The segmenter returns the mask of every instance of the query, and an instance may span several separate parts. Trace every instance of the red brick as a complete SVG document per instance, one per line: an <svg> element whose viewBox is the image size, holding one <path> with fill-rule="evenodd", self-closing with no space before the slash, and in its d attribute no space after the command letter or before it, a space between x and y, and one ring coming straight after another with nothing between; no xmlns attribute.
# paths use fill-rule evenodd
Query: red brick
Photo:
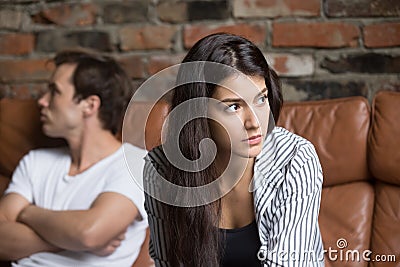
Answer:
<svg viewBox="0 0 400 267"><path fill-rule="evenodd" d="M35 22L42 23L46 21L48 23L53 23L58 25L67 26L76 26L93 25L96 21L97 7L91 4L66 4L54 7L43 10L33 18Z"/></svg>
<svg viewBox="0 0 400 267"><path fill-rule="evenodd" d="M141 56L134 56L128 55L130 56L121 56L118 58L118 62L120 63L127 73L131 78L145 78L145 67L143 59Z"/></svg>
<svg viewBox="0 0 400 267"><path fill-rule="evenodd" d="M293 16L318 16L320 13L320 0L309 0L305 1L293 0L234 0L233 7L233 12L235 17L270 17Z"/></svg>
<svg viewBox="0 0 400 267"><path fill-rule="evenodd" d="M234 25L192 25L184 27L184 44L186 48L190 48L200 39L210 34L221 32L225 32L243 36L247 38L253 42L257 45L263 45L265 42L267 37L266 34L266 26L261 24L238 24Z"/></svg>
<svg viewBox="0 0 400 267"><path fill-rule="evenodd" d="M313 23L292 22L288 23L273 23L273 46L278 47L324 47L328 48L349 47L354 47L358 46L359 30L357 26L351 24L341 23Z"/></svg>
<svg viewBox="0 0 400 267"><path fill-rule="evenodd" d="M116 24L130 23L143 22L147 21L147 16L149 5L148 1L125 1L122 3L115 3L117 1L106 3L103 7L103 15L102 13L103 22L107 24L111 23Z"/></svg>
<svg viewBox="0 0 400 267"><path fill-rule="evenodd" d="M364 43L366 47L383 47L400 46L400 23L379 23L381 24L376 24L365 26L363 30L364 36Z"/></svg>
<svg viewBox="0 0 400 267"><path fill-rule="evenodd" d="M4 8L0 8L0 28L5 29L7 29L16 30L20 28L23 18L28 16L26 14L19 11L12 10Z"/></svg>
<svg viewBox="0 0 400 267"><path fill-rule="evenodd" d="M0 81L6 82L11 81L19 81L17 82L26 81L43 81L47 80L50 76L53 69L53 64L46 59L38 59L16 60L5 59L0 61Z"/></svg>
<svg viewBox="0 0 400 267"><path fill-rule="evenodd" d="M272 67L278 74L280 76L290 77L303 76L311 76L314 72L314 61L311 55L305 55L285 54L279 53L281 54L266 54L265 56L268 62Z"/></svg>
<svg viewBox="0 0 400 267"><path fill-rule="evenodd" d="M396 0L336 0L324 0L324 13L329 17L392 17L396 17L400 16L400 1Z"/></svg>
<svg viewBox="0 0 400 267"><path fill-rule="evenodd" d="M148 72L151 76L162 70L171 66L181 63L185 55L183 54L179 54L177 55L162 55L152 56L149 58L148 67Z"/></svg>
<svg viewBox="0 0 400 267"><path fill-rule="evenodd" d="M187 3L185 2L163 2L159 4L158 3L156 10L157 10L157 14L161 21L176 23L179 22L183 22L187 20L188 19L187 8Z"/></svg>
<svg viewBox="0 0 400 267"><path fill-rule="evenodd" d="M130 50L137 50L160 49L169 49L172 47L173 39L178 29L174 26L170 26L164 25L162 26L137 26L133 27L131 26L122 28L119 33L121 41L121 49L125 51Z"/></svg>
<svg viewBox="0 0 400 267"><path fill-rule="evenodd" d="M46 91L47 85L48 84L37 84L33 83L35 84L16 84L10 85L11 95L11 97L19 99L37 99Z"/></svg>
<svg viewBox="0 0 400 267"><path fill-rule="evenodd" d="M279 73L287 73L289 70L286 64L287 62L287 58L285 57L276 57L273 65L273 69Z"/></svg>
<svg viewBox="0 0 400 267"><path fill-rule="evenodd" d="M24 34L8 33L6 34L0 34L0 54L5 55L19 55L28 54L32 52L34 48L34 38L33 34Z"/></svg>
<svg viewBox="0 0 400 267"><path fill-rule="evenodd" d="M217 1L187 1L187 13L189 21L208 20L224 20L229 18L231 13L229 9L229 1L225 0L219 0Z"/></svg>
<svg viewBox="0 0 400 267"><path fill-rule="evenodd" d="M35 50L42 52L55 52L77 46L94 49L101 51L113 51L113 45L111 42L110 33L102 30L71 30L55 29L48 31L41 31L36 34L36 45Z"/></svg>
<svg viewBox="0 0 400 267"><path fill-rule="evenodd" d="M374 74L381 73L388 73L396 74L400 73L400 56L369 52L363 52L365 53L349 54L343 54L338 58L332 58L326 57L320 62L320 67L329 71L332 73L370 73Z"/></svg>

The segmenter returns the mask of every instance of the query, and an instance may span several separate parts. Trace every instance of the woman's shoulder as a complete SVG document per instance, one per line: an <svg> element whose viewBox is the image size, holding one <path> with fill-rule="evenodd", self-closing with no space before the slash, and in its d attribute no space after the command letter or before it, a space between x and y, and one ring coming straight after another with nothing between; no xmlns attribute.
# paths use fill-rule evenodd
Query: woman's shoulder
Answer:
<svg viewBox="0 0 400 267"><path fill-rule="evenodd" d="M145 158L145 165L147 165L151 164L156 170L164 172L168 168L169 164L169 162L166 156L162 145L159 145L148 152Z"/></svg>
<svg viewBox="0 0 400 267"><path fill-rule="evenodd" d="M304 186L308 187L311 183L314 186L320 187L322 183L322 172L317 153L312 143L306 139L283 128L279 127L275 127L271 134L267 138L257 165L259 170L264 174L264 178L268 180L268 184L275 186L273 187L285 186L285 185L291 188L301 188ZM275 177L268 175L268 173L281 173ZM309 173L306 176L305 172Z"/></svg>
<svg viewBox="0 0 400 267"><path fill-rule="evenodd" d="M303 137L293 133L283 128L277 129L278 135L282 136L282 143L289 143L293 151L292 156L285 167L285 175L287 178L287 182L291 184L291 188L295 187L299 190L309 193L308 191L322 186L322 170L316 150L314 146L310 141Z"/></svg>
<svg viewBox="0 0 400 267"><path fill-rule="evenodd" d="M275 158L279 159L280 158L285 158L290 159L290 156L294 157L299 156L306 162L311 157L318 157L314 145L310 141L305 138L301 136L291 132L284 128L280 127L276 127L272 132L271 141L274 145L274 149L276 153ZM305 151L308 151L308 153L304 154Z"/></svg>
<svg viewBox="0 0 400 267"><path fill-rule="evenodd" d="M275 127L271 133L267 137L264 143L262 151L259 156L257 160L270 162L270 164L272 160L275 166L282 167L290 162L294 157L303 155L302 160L308 160L309 157L317 156L315 149L312 143L308 140L303 137L293 133L284 128L280 127ZM309 151L309 154L302 154L303 151Z"/></svg>
<svg viewBox="0 0 400 267"><path fill-rule="evenodd" d="M273 131L272 132L273 136L277 141L277 145L282 146L297 147L297 148L305 146L306 147L314 147L312 143L308 140L307 139L288 130L282 127L275 127Z"/></svg>
<svg viewBox="0 0 400 267"><path fill-rule="evenodd" d="M159 145L159 146L152 148L147 154L145 159L152 162L160 164L161 163L166 159L162 145Z"/></svg>

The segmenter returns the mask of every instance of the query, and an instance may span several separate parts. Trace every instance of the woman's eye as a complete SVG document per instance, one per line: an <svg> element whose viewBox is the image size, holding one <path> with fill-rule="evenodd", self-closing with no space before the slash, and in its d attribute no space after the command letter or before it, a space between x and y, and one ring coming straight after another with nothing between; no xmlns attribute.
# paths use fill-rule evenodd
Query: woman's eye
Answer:
<svg viewBox="0 0 400 267"><path fill-rule="evenodd" d="M261 95L257 100L257 104L262 104L266 102L267 100L267 96L265 95Z"/></svg>
<svg viewBox="0 0 400 267"><path fill-rule="evenodd" d="M230 112L234 112L238 110L239 109L239 105L237 104L232 104L225 108L225 111Z"/></svg>

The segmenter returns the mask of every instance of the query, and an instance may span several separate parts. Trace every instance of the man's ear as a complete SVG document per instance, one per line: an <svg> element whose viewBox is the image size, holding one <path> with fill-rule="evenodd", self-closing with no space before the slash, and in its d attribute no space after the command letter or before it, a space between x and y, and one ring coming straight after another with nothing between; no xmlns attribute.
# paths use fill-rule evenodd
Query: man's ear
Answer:
<svg viewBox="0 0 400 267"><path fill-rule="evenodd" d="M84 105L83 112L85 117L89 117L93 115L93 114L97 114L101 104L101 101L98 95L92 95L81 101L84 101Z"/></svg>

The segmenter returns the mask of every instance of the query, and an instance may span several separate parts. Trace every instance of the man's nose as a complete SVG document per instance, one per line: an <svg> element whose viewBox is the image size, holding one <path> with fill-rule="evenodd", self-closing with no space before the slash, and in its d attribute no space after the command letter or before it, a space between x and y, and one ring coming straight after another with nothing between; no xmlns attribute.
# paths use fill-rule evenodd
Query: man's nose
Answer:
<svg viewBox="0 0 400 267"><path fill-rule="evenodd" d="M38 100L38 105L41 107L48 107L49 102L49 98L50 94L51 93L47 92L43 94Z"/></svg>

